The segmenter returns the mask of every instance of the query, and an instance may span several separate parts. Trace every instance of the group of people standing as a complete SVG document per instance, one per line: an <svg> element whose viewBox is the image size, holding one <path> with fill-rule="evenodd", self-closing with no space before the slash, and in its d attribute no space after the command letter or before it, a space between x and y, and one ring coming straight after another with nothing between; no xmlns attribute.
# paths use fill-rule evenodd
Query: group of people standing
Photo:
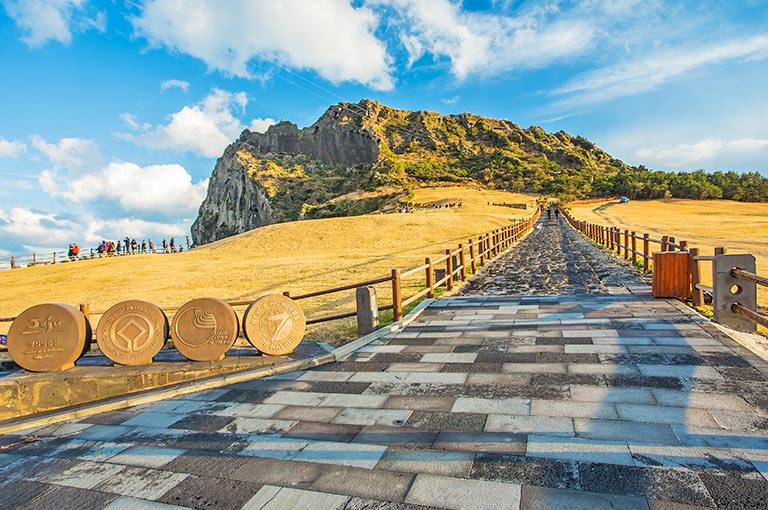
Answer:
<svg viewBox="0 0 768 510"><path fill-rule="evenodd" d="M185 247L180 244L178 246L174 237L171 237L169 242L164 238L162 241L161 248L156 247L155 243L150 239L139 242L126 236L123 240L113 241L107 241L103 240L98 246L96 250L99 257L108 256L114 256L153 253L172 253L183 252ZM191 243L188 235L186 238L187 249L191 249Z"/></svg>

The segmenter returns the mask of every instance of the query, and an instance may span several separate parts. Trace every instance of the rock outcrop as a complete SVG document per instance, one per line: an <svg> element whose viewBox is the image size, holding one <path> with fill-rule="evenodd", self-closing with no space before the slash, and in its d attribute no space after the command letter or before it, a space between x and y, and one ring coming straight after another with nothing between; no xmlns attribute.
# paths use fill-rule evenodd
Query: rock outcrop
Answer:
<svg viewBox="0 0 768 510"><path fill-rule="evenodd" d="M208 193L199 210L198 216L190 229L196 245L208 243L272 223L272 212L266 191L259 182L251 178L246 163L238 154L240 143L236 142L226 149L222 157L218 160L209 182Z"/></svg>

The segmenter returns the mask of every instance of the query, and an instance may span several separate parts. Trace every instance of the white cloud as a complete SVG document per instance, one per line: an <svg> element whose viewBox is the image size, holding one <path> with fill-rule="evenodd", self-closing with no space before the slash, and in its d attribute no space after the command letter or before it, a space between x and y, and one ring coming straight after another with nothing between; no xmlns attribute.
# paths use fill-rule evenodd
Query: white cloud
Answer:
<svg viewBox="0 0 768 510"><path fill-rule="evenodd" d="M461 80L472 74L497 74L505 71L537 68L583 53L592 46L595 35L595 29L587 18L563 17L555 19L554 15L560 12L556 9L536 7L527 12L512 16L463 10L461 2L452 2L448 0L368 0L367 5L393 9L400 19L392 21L399 26L401 42L408 53L408 67L412 65L428 52L436 58L446 58L450 61L452 73Z"/></svg>
<svg viewBox="0 0 768 510"><path fill-rule="evenodd" d="M121 120L123 120L127 126L131 129L135 131L148 131L152 126L148 123L143 123L139 122L137 117L134 115L126 112L120 115Z"/></svg>
<svg viewBox="0 0 768 510"><path fill-rule="evenodd" d="M119 133L117 136L146 147L164 149L173 149L193 152L211 158L220 156L226 146L239 136L244 127L234 113L242 114L248 102L247 96L244 92L234 93L216 89L199 103L192 106L186 106L176 113L171 114L169 123L147 130L144 124L139 124L134 116L127 114L121 116L131 129L139 128L147 132L140 134Z"/></svg>
<svg viewBox="0 0 768 510"><path fill-rule="evenodd" d="M99 172L87 174L75 179L60 179L56 173L48 170L41 173L39 181L43 191L54 197L58 196L70 201L79 203L97 201L108 201L123 210L135 213L158 213L166 215L194 215L207 192L208 178L193 184L191 176L184 167L176 164L141 167L131 162L113 162Z"/></svg>
<svg viewBox="0 0 768 510"><path fill-rule="evenodd" d="M385 46L374 34L379 20L372 10L365 7L353 7L348 0L328 0L308 2L304 0L285 0L278 2L256 2L245 0L235 0L225 3L214 0L198 0L193 3L181 3L176 0L148 0L144 4L140 15L132 20L136 34L146 38L152 46L169 48L203 60L210 68L249 78L253 76L249 66L260 60L295 69L313 69L322 77L335 83L346 81L359 82L380 90L393 89L393 81Z"/></svg>
<svg viewBox="0 0 768 510"><path fill-rule="evenodd" d="M67 45L71 43L72 33L93 29L103 32L106 26L106 16L104 12L97 12L90 16L87 11L87 0L5 0L3 4L8 14L25 34L21 39L31 47L39 47L51 40Z"/></svg>
<svg viewBox="0 0 768 510"><path fill-rule="evenodd" d="M460 99L460 95L456 95L455 96L448 98L444 98L440 101L447 105L453 105L457 103Z"/></svg>
<svg viewBox="0 0 768 510"><path fill-rule="evenodd" d="M41 137L36 135L31 137L32 145L38 150L47 156L55 168L68 170L73 173L78 173L92 171L100 167L102 163L102 159L99 147L95 141L86 139L74 138L63 138L57 143L48 143Z"/></svg>
<svg viewBox="0 0 768 510"><path fill-rule="evenodd" d="M52 213L40 212L24 207L14 207L7 211L0 209L0 239L29 246L50 246L57 247L66 246L71 242L72 234L78 230L78 224L68 219L63 219Z"/></svg>
<svg viewBox="0 0 768 510"><path fill-rule="evenodd" d="M1 137L0 138L0 158L14 158L25 152L27 148L25 144L21 142L15 140L13 141L9 141Z"/></svg>
<svg viewBox="0 0 768 510"><path fill-rule="evenodd" d="M161 239L177 236L177 245L183 245L181 241L189 231L189 222L167 223L130 218L123 218L111 220L96 218L90 218L81 225L80 237L88 243L96 245L103 240L112 240L121 239L127 236L140 242L145 239L153 239L156 245L160 245Z"/></svg>
<svg viewBox="0 0 768 510"><path fill-rule="evenodd" d="M174 79L166 80L161 83L161 90L167 90L171 88L178 88L185 92L189 90L190 83L186 81Z"/></svg>
<svg viewBox="0 0 768 510"><path fill-rule="evenodd" d="M264 133L271 126L277 123L274 119L270 118L257 118L252 120L249 129L255 132Z"/></svg>
<svg viewBox="0 0 768 510"><path fill-rule="evenodd" d="M768 57L768 33L747 38L735 39L713 44L671 48L663 48L638 59L606 67L590 72L575 79L554 91L554 95L569 96L559 104L572 105L604 101L619 97L633 95L652 90L665 83L704 67L735 60L762 60Z"/></svg>
<svg viewBox="0 0 768 510"><path fill-rule="evenodd" d="M768 139L748 138L725 140L714 138L706 138L698 141L673 145L660 145L640 148L635 151L634 157L643 164L651 167L658 166L669 169L689 169L703 163L710 164L720 158L727 158L732 160L741 157L757 156L764 153L764 158L768 158Z"/></svg>

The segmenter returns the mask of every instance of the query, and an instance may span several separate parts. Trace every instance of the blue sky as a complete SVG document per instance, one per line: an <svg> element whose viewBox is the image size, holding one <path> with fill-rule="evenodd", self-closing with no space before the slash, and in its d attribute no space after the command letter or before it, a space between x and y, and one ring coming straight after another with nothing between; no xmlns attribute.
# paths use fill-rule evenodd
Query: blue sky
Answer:
<svg viewBox="0 0 768 510"><path fill-rule="evenodd" d="M217 158L245 127L260 130L282 118L307 127L333 103L371 98L397 108L454 113L469 112L586 137L624 162L664 170L727 170L768 172L768 5L764 0L738 1L595 0L551 1L479 0L194 0L0 0L0 95L0 256L61 248L74 240L89 248L102 239L184 236L195 217Z"/></svg>

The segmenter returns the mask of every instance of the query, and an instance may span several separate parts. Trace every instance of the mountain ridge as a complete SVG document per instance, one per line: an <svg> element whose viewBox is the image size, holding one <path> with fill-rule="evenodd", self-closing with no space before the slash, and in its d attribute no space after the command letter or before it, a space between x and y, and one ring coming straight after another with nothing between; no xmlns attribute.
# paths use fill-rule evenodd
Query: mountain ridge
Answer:
<svg viewBox="0 0 768 510"><path fill-rule="evenodd" d="M202 244L271 223L314 217L368 213L407 198L408 190L421 185L443 183L465 183L499 189L578 196L588 195L596 178L602 175L615 175L631 168L580 136L573 137L562 131L551 135L535 125L525 130L509 120L488 118L473 114L443 115L434 112L399 110L368 99L355 103L344 102L331 106L310 126L300 129L294 123L282 120L263 133L246 130L226 149L214 168L207 195L192 228L194 243ZM369 192L365 202L343 197L357 191Z"/></svg>

